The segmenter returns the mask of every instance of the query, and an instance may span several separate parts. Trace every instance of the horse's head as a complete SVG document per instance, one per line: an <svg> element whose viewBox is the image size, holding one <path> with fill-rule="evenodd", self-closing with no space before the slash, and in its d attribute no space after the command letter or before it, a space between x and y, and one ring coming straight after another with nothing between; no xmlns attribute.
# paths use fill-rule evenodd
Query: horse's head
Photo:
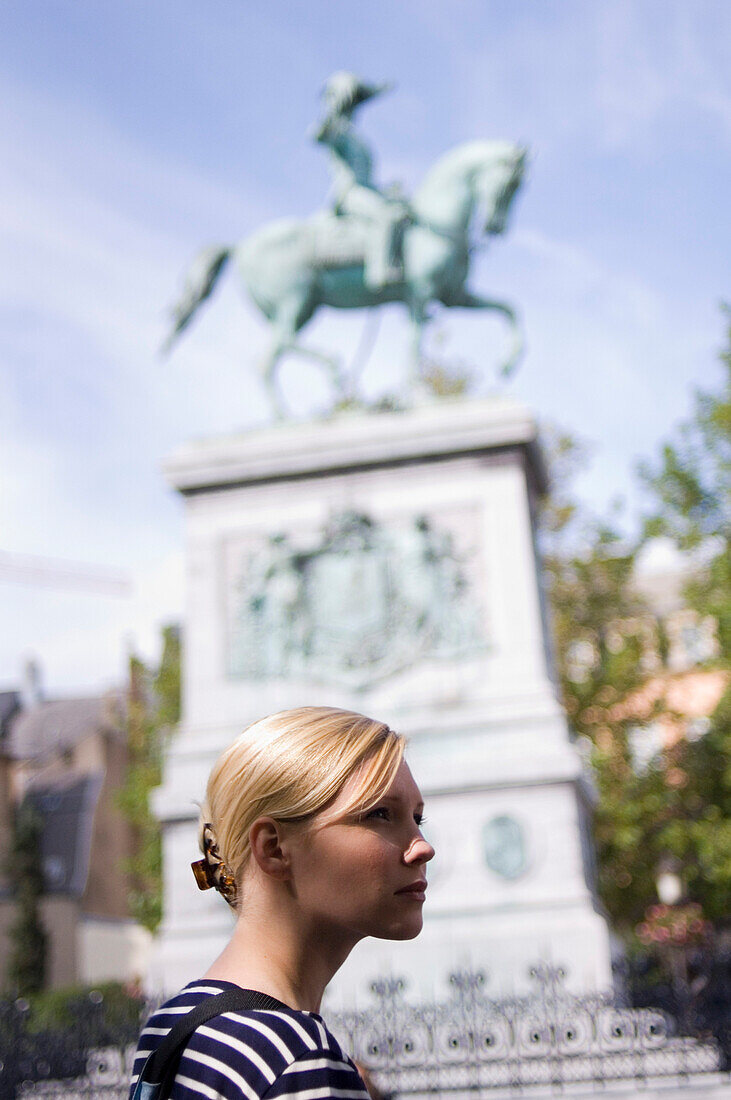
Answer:
<svg viewBox="0 0 731 1100"><path fill-rule="evenodd" d="M509 211L515 195L521 183L526 166L527 156L527 147L510 144L506 142L484 143L489 150L482 163L476 167L474 179L475 195L486 213L484 232L491 235L502 234L505 230Z"/></svg>
<svg viewBox="0 0 731 1100"><path fill-rule="evenodd" d="M496 234L504 231L510 206L521 181L528 153L525 148L506 141L474 140L457 146L449 151L434 164L413 196L412 205L419 219L454 232L466 232L477 204L485 213L484 233Z"/></svg>

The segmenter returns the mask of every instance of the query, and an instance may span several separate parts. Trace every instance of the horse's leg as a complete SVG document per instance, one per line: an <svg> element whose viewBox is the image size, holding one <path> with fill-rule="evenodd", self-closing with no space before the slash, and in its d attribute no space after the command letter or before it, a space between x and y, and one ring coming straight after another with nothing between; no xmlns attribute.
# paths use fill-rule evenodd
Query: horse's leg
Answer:
<svg viewBox="0 0 731 1100"><path fill-rule="evenodd" d="M303 289L295 286L283 295L277 304L276 312L271 319L273 337L271 345L262 365L265 385L276 417L281 420L287 415L277 384L277 371L282 355L289 351L298 350L296 335L298 331L312 315L314 308L309 288Z"/></svg>
<svg viewBox="0 0 731 1100"><path fill-rule="evenodd" d="M429 299L425 296L412 294L408 302L411 326L411 390L417 396L425 396L427 392L421 376L422 348L424 329L428 319L427 303Z"/></svg>
<svg viewBox="0 0 731 1100"><path fill-rule="evenodd" d="M426 322L425 312L420 310L413 310L411 314L411 356L412 366L415 371L418 371L421 363L424 327Z"/></svg>
<svg viewBox="0 0 731 1100"><path fill-rule="evenodd" d="M510 305L502 301L484 298L463 288L444 299L444 305L473 309L490 310L502 314L510 324L512 335L512 344L509 356L499 370L500 375L507 378L513 371L522 353L524 345L523 335L515 312Z"/></svg>
<svg viewBox="0 0 731 1100"><path fill-rule="evenodd" d="M286 413L276 382L276 371L280 358L290 345L290 337L277 326L274 332L274 336L267 353L261 364L264 383L275 417L280 420L285 418Z"/></svg>
<svg viewBox="0 0 731 1100"><path fill-rule="evenodd" d="M328 368L337 397L342 399L344 392L344 385L339 363L337 359L320 351L301 344L297 338L297 332L311 318L315 306L308 297L292 296L280 305L273 323L274 337L272 344L262 365L265 382L276 416L281 419L286 415L276 383L276 369L283 354L289 352L319 362Z"/></svg>
<svg viewBox="0 0 731 1100"><path fill-rule="evenodd" d="M339 360L319 350L303 344L296 338L296 334L292 334L280 342L278 355L288 352L321 364L327 368L330 374L331 381L338 397L342 397L344 393L344 385Z"/></svg>
<svg viewBox="0 0 731 1100"><path fill-rule="evenodd" d="M305 358L309 358L323 365L328 369L334 389L339 397L344 396L344 384L339 360L318 350L301 344L294 339L290 345L290 350Z"/></svg>

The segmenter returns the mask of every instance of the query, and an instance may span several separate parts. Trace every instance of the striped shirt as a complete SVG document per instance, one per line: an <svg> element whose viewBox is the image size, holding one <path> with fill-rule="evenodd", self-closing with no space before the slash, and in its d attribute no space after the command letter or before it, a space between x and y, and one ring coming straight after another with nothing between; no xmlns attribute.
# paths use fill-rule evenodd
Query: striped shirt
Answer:
<svg viewBox="0 0 731 1100"><path fill-rule="evenodd" d="M316 1013L286 1009L281 1011L257 1010L224 1013L202 1024L192 1035L180 1061L169 1100L312 1100L370 1100L364 1084L353 1063ZM142 1030L134 1061L130 1098L147 1056L156 1048L178 1019L205 998L235 987L232 983L206 979L188 984L180 993L157 1009Z"/></svg>

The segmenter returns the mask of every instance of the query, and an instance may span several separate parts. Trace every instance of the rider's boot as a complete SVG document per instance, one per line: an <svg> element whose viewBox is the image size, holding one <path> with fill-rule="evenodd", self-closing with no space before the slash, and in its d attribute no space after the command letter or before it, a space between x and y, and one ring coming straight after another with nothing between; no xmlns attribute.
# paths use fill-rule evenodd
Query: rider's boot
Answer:
<svg viewBox="0 0 731 1100"><path fill-rule="evenodd" d="M405 204L394 202L388 212L377 225L372 227L366 255L364 279L369 288L376 290L403 281L403 240L406 227L412 220Z"/></svg>

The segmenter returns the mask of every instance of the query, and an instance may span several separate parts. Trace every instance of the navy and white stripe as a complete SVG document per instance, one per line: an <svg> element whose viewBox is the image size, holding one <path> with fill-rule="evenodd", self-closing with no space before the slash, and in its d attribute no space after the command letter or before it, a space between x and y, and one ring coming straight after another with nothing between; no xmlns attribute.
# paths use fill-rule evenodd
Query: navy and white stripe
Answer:
<svg viewBox="0 0 731 1100"><path fill-rule="evenodd" d="M170 1100L342 1100L370 1100L358 1071L318 1015L300 1010L226 1012L202 1024L193 1034L181 1058ZM153 1014L142 1031L134 1061L130 1098L144 1062L176 1022L202 1000L232 987L232 983L204 980L190 984Z"/></svg>

